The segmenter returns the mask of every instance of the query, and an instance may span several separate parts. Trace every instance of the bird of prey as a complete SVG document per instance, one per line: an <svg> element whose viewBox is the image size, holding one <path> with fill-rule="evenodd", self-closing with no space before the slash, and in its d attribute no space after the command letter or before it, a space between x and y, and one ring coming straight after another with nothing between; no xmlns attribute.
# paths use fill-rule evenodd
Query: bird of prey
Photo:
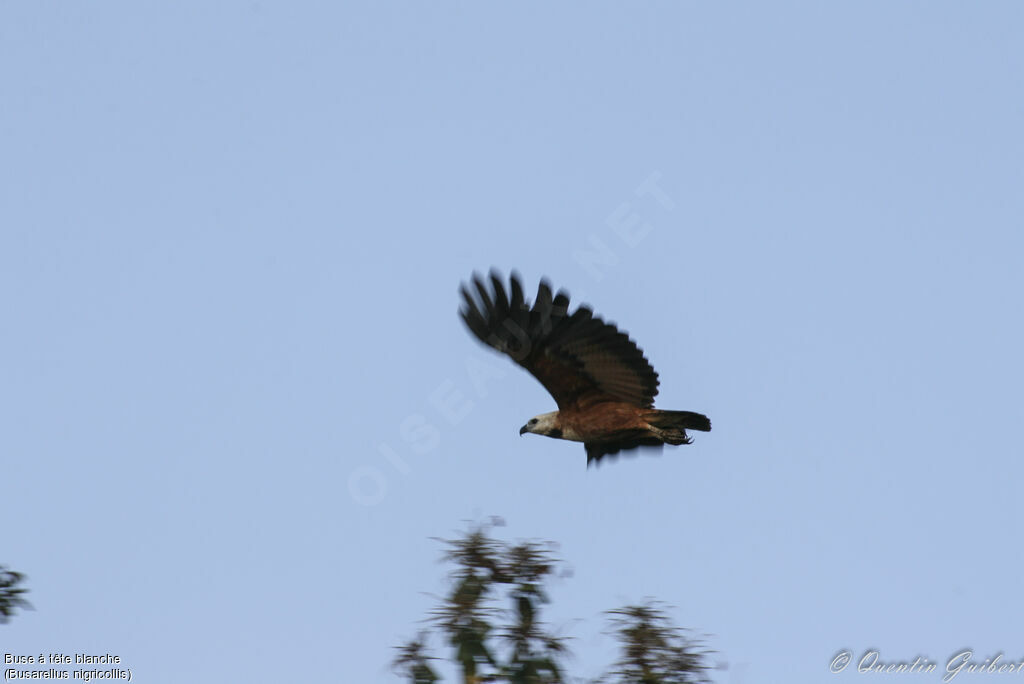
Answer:
<svg viewBox="0 0 1024 684"><path fill-rule="evenodd" d="M584 443L588 465L623 450L692 443L685 430L711 431L710 419L700 413L654 409L654 398L658 391L658 375L632 339L582 305L569 313L569 296L562 290L553 297L549 282L541 280L534 303L525 300L519 276L513 272L507 289L498 272L490 271L490 289L480 276L474 273L472 286L462 285L460 290L465 302L459 313L470 331L484 343L505 354L536 377L554 398L559 410L531 418L519 431Z"/></svg>

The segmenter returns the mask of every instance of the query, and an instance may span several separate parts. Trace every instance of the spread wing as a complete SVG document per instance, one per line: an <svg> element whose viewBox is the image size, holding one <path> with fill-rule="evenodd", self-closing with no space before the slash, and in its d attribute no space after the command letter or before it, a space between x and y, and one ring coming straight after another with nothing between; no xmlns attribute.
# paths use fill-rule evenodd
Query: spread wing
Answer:
<svg viewBox="0 0 1024 684"><path fill-rule="evenodd" d="M582 306L569 314L569 296L562 291L553 297L549 284L542 279L532 306L524 297L520 278L513 272L507 290L498 274L491 271L489 289L481 277L474 275L475 296L465 284L460 288L465 302L460 313L467 326L482 342L507 355L534 375L551 394L560 410L572 406L586 406L605 401L621 401L640 407L651 407L658 390L658 376L639 348L625 333L595 315L589 308Z"/></svg>

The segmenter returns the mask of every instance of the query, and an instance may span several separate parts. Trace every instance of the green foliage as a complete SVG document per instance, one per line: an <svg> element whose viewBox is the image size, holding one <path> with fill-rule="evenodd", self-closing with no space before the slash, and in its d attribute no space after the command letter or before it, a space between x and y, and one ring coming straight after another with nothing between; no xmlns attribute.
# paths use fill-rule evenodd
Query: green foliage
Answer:
<svg viewBox="0 0 1024 684"><path fill-rule="evenodd" d="M29 608L32 606L21 596L29 590L16 586L24 580L24 575L17 572L6 570L4 566L0 565L0 623L5 623L14 615L17 608Z"/></svg>
<svg viewBox="0 0 1024 684"><path fill-rule="evenodd" d="M618 669L609 674L615 679L601 679L618 684L684 684L710 682L708 675L709 666L704 663L708 652L699 650L700 642L686 637L657 606L657 602L649 601L645 604L628 606L610 611L613 630L622 645L622 655L615 665Z"/></svg>
<svg viewBox="0 0 1024 684"><path fill-rule="evenodd" d="M431 621L452 648L454 662L459 666L464 683L505 682L512 684L562 684L568 680L562 665L568 654L565 639L548 632L539 616L549 599L544 585L556 573L559 563L551 543L531 541L509 544L490 537L490 529L503 523L493 518L490 524L471 527L463 536L452 540L439 540L446 546L442 560L454 565L449 575L449 590L431 615ZM621 644L623 653L614 670L598 681L619 684L667 684L707 682L706 652L697 650L700 644L683 636L653 602L611 610L613 633ZM412 684L432 684L440 679L425 656L426 632L400 648L392 665ZM504 599L509 607L501 610L495 603Z"/></svg>
<svg viewBox="0 0 1024 684"><path fill-rule="evenodd" d="M392 664L395 670L405 675L412 684L433 684L441 679L428 662L435 659L424 654L426 635L421 635L418 639L411 641L404 646L399 648L399 654L394 660Z"/></svg>
<svg viewBox="0 0 1024 684"><path fill-rule="evenodd" d="M542 605L548 601L542 586L546 578L554 572L557 561L552 557L550 545L527 541L513 546L489 536L490 528L502 523L493 519L490 525L477 526L458 539L442 540L447 548L442 558L455 566L450 576L451 590L433 615L433 620L447 638L467 682L500 681L519 683L555 684L563 681L559 660L565 649L561 639L546 632L538 617ZM513 608L503 611L495 608L494 601L502 593ZM494 623L501 616L510 617L510 623L498 630Z"/></svg>
<svg viewBox="0 0 1024 684"><path fill-rule="evenodd" d="M455 659L461 666L467 681L475 681L481 670L497 668L497 663L488 642L492 629L491 624L494 612L490 604L490 598L494 585L502 580L501 548L498 542L488 537L484 527L469 531L462 539L444 541L448 548L442 559L454 563L456 568L451 575L452 589L432 618L447 637L449 643L455 650Z"/></svg>

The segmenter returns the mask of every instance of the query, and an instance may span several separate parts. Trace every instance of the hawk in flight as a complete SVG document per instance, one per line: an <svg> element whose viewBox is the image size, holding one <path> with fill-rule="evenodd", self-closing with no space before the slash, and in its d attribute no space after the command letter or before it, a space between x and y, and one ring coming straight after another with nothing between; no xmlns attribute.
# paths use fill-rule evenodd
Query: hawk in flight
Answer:
<svg viewBox="0 0 1024 684"><path fill-rule="evenodd" d="M507 355L537 378L553 397L559 410L531 418L520 430L521 435L527 432L584 443L589 465L622 450L691 443L686 430L711 431L710 419L700 413L654 409L653 402L658 391L659 377L636 344L625 333L593 314L587 306L579 306L570 314L568 294L561 290L554 297L548 281L541 280L533 305L525 299L519 277L513 272L507 288L498 273L490 272L490 289L482 278L474 273L472 286L463 285L460 289L465 303L459 312L470 331L482 342Z"/></svg>

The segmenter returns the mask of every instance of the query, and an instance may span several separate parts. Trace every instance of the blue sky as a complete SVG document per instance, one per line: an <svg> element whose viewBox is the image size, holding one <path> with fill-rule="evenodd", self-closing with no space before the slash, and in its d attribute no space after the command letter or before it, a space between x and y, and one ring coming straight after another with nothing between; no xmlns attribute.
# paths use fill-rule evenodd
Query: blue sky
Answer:
<svg viewBox="0 0 1024 684"><path fill-rule="evenodd" d="M855 681L868 675L827 671L836 652L878 650L885 661L945 660L963 649L1021 660L1021 522L1024 327L1020 321L1024 168L1023 11L1018 3L604 3L570 4L245 2L214 3L5 3L0 10L0 292L0 562L27 574L34 608L0 627L0 652L116 653L139 682L391 682L392 648L414 634L444 586L437 541L493 514L507 519L502 537L556 540L573 576L554 583L548 621L573 640L573 674L594 676L615 657L600 613L651 595L673 605L676 623L710 635L723 683ZM527 417L555 408L539 383L468 336L457 317L459 281L492 266L520 271L532 289L543 275L632 334L661 375L660 407L703 411L715 425L691 445L587 470L582 446L517 433Z"/></svg>

